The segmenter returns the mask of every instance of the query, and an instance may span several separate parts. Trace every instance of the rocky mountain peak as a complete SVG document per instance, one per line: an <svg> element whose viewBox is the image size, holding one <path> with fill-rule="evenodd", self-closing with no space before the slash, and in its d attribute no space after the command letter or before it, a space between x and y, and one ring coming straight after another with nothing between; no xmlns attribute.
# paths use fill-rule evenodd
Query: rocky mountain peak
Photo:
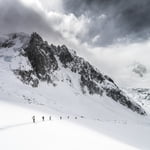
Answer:
<svg viewBox="0 0 150 150"><path fill-rule="evenodd" d="M74 74L78 77L78 81L76 81L79 85L78 90L83 92L82 93L84 94L88 92L88 93L92 95L95 94L101 96L105 95L111 98L115 101L118 102L123 105L140 114L145 115L146 113L141 107L141 106L133 102L132 101L114 82L109 76L103 74L89 63L82 58L73 53L64 45L61 46L49 45L48 42L44 41L40 35L36 33L32 33L30 37L28 39L25 46L19 47L25 52L23 53L20 52L19 56L25 57L29 62L31 66L31 69L27 70L19 69L19 68L14 70L14 73L20 78L23 83L31 85L34 87L38 87L40 82L45 82L50 83L56 86L58 81L59 82L65 82L61 78L62 75L65 71L67 74L66 80L69 80L69 83L73 83L73 79L72 75ZM15 45L15 40L11 39L14 43ZM70 88L72 88L71 85ZM15 36L14 39L16 38Z"/></svg>
<svg viewBox="0 0 150 150"><path fill-rule="evenodd" d="M42 38L36 33L33 33L31 36L29 44L24 50L26 52L26 56L27 56L32 66L33 70L39 79L46 80L50 81L50 76L48 74L52 72L58 68L58 65L55 57L54 56L53 52L50 47L47 43L48 42L44 42Z"/></svg>
<svg viewBox="0 0 150 150"><path fill-rule="evenodd" d="M31 43L37 45L41 45L43 42L43 40L41 36L35 32L31 34L30 41L30 45Z"/></svg>

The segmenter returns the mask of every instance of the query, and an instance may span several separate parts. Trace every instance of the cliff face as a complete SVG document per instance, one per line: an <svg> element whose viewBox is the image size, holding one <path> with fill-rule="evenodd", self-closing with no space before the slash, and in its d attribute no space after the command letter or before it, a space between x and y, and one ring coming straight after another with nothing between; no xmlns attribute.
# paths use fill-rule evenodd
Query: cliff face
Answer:
<svg viewBox="0 0 150 150"><path fill-rule="evenodd" d="M14 70L14 73L26 84L32 85L34 87L38 87L41 81L53 84L55 87L55 79L59 80L59 76L57 76L56 72L58 71L62 71L63 73L63 70L69 71L77 75L79 79L78 81L80 86L80 88L83 93L83 94L87 92L90 94L96 94L101 96L106 95L114 100L136 112L140 114L145 115L146 113L140 106L134 102L132 102L130 98L119 88L109 76L105 75L103 75L100 71L93 67L90 63L86 61L82 58L76 55L76 53L68 49L65 45L59 46L50 45L40 37L37 33L33 33L28 39L25 45L21 47L22 51L20 55L27 58L31 66L31 69L27 70L19 69L19 68ZM17 35L12 38L12 37L8 40L2 43L1 42L1 47L9 47L13 46L15 40L13 40L19 37ZM72 83L72 78L68 77L69 82Z"/></svg>

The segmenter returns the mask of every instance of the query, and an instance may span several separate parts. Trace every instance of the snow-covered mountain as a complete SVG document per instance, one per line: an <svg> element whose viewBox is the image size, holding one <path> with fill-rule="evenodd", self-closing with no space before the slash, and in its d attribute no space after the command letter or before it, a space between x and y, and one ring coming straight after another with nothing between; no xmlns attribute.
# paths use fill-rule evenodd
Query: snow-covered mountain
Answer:
<svg viewBox="0 0 150 150"><path fill-rule="evenodd" d="M146 113L142 107L135 102L124 93L114 82L109 76L101 74L101 72L95 68L88 62L82 58L76 55L76 52L68 49L65 45L59 46L50 45L45 41L36 33L34 33L30 36L23 33L13 33L15 34L10 34L6 37L1 38L0 47L0 53L1 61L1 65L5 63L9 70L11 70L17 77L19 79L25 84L34 88L39 87L42 82L53 85L55 87L59 86L60 82L67 84L72 89L76 89L76 92L84 94L97 95L101 97L106 96L119 103L140 114L144 115Z"/></svg>
<svg viewBox="0 0 150 150"><path fill-rule="evenodd" d="M1 120L0 125L0 146L3 150L16 149L14 150L27 149L35 149L39 150L44 149L52 149L57 150L61 148L64 149L86 149L100 149L114 149L149 149L150 146L149 141L150 130L149 129L150 121L149 114L149 110L140 103L133 95L133 90L131 93L118 87L112 79L108 76L103 74L84 59L78 56L75 51L68 49L65 45L59 46L50 45L46 42L36 33L29 35L22 33L14 33L12 34L0 36L0 116ZM32 125L32 116L36 115L36 123ZM45 122L41 123L41 116L45 115ZM52 120L48 122L49 115L52 115ZM72 147L68 146L68 142L75 146ZM60 115L63 118L60 122Z"/></svg>

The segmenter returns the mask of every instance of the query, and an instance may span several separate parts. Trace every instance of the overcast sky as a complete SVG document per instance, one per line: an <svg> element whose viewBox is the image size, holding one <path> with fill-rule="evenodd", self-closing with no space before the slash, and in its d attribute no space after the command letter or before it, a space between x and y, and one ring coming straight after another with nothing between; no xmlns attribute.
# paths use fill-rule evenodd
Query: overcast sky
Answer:
<svg viewBox="0 0 150 150"><path fill-rule="evenodd" d="M23 32L31 33L36 31L51 43L58 44L65 44L69 47L77 50L79 54L83 56L99 68L99 69L113 77L117 82L123 86L128 86L126 80L131 80L128 71L129 66L137 62L144 64L149 69L150 44L149 40L150 26L150 0L0 0L0 33ZM142 80L137 86L143 86Z"/></svg>
<svg viewBox="0 0 150 150"><path fill-rule="evenodd" d="M88 27L89 27L88 37L83 40L89 40L95 36L100 36L95 43L99 45L107 45L117 41L119 39L130 38L131 42L132 41L147 39L149 34L150 28L149 29L150 23L150 11L149 7L150 5L150 1L148 0L75 0L65 0L65 8L66 12L70 12L75 14L75 15L79 16L83 14L91 19L91 22Z"/></svg>

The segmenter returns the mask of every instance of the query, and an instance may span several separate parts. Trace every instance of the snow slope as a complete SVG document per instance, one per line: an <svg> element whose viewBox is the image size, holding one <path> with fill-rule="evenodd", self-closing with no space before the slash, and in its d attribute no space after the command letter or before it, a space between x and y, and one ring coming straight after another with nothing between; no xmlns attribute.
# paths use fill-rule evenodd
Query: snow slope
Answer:
<svg viewBox="0 0 150 150"><path fill-rule="evenodd" d="M139 105L127 96L114 82L109 76L103 74L89 63L82 58L76 55L74 51L68 49L65 45L59 46L50 45L45 41L42 38L38 33L34 33L29 36L25 34L14 33L8 35L8 39L2 40L0 43L0 49L1 65L7 73L3 73L7 75L10 71L14 73L23 83L33 87L37 87L41 86L40 84L44 82L48 84L50 84L56 87L54 91L59 92L60 87L64 89L67 88L71 92L81 95L85 94L96 95L102 97L106 96L126 107L142 115L146 115L145 110ZM63 93L61 96L65 95Z"/></svg>
<svg viewBox="0 0 150 150"><path fill-rule="evenodd" d="M73 149L71 150L76 150L76 149L80 150L84 149L89 150L93 149L96 150L103 149L107 150L111 149L120 150L136 150L137 148L126 144L111 138L101 133L99 133L84 126L78 125L77 123L65 120L61 120L57 117L53 116L51 121L48 120L48 114L42 112L20 107L12 104L0 101L0 116L1 120L0 127L0 147L4 150L8 150L12 149L19 150L33 149L40 150L46 150L50 149L57 150L63 149L68 150ZM146 149L146 146L150 146L145 138L142 142L145 142L142 144L147 144L149 145L141 145L141 149L142 148ZM32 123L31 118L32 114L36 115L36 124ZM145 134L147 135L147 130L149 133L149 128L145 127L141 136ZM115 124L119 130L125 126L126 131L126 125ZM41 122L41 116L43 115L46 117L45 122ZM98 123L100 128L105 125L102 123ZM140 129L137 125L135 128ZM81 120L79 118L79 123ZM71 120L73 121L73 117ZM137 137L134 138L138 139Z"/></svg>
<svg viewBox="0 0 150 150"><path fill-rule="evenodd" d="M78 80L78 76L74 73L68 70L64 70L60 73L59 71L55 73L65 81L63 82L57 82L57 86L53 86L52 84L47 84L47 82L39 82L39 86L35 88L24 83L13 73L12 69L18 69L18 67L25 70L29 70L31 66L26 58L21 56L16 49L20 47L20 42L16 41L17 44L13 48L0 49L0 120L0 142L0 146L3 150L16 149L14 150L27 149L49 149L53 146L53 149L102 149L146 149L148 150L150 146L149 140L150 136L150 120L149 116L143 116L136 113L114 101L110 98L104 95L103 96L97 95L83 94L81 90L79 90ZM50 113L53 119L52 121L41 122L41 115L48 117ZM31 123L31 119L34 114L39 122L35 124ZM73 82L70 84L68 77L71 77ZM59 121L59 116L63 116L63 120ZM22 40L26 40L26 34ZM67 120L68 115L71 119Z"/></svg>

